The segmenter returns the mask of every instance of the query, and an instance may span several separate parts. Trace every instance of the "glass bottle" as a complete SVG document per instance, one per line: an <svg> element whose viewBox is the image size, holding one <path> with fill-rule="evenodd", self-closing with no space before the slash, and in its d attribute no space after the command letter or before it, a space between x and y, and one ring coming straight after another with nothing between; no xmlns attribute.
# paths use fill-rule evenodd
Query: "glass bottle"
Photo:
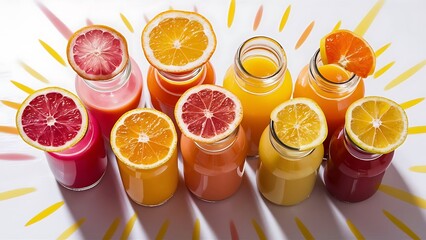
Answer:
<svg viewBox="0 0 426 240"><path fill-rule="evenodd" d="M180 146L183 160L184 170L184 178L186 186L194 195L203 200L210 201L216 201L226 199L235 193L241 184L244 171L245 159L247 151L247 145L243 128L239 126L228 136L223 139L211 144L196 142L182 134Z"/></svg>
<svg viewBox="0 0 426 240"><path fill-rule="evenodd" d="M109 140L112 127L122 114L141 105L145 104L141 103L142 95L142 76L139 68L134 60L129 60L127 65L123 70L123 71L110 80L98 81L93 81L81 78L80 76L77 76L75 86L78 95L89 112L98 120L103 136Z"/></svg>
<svg viewBox="0 0 426 240"><path fill-rule="evenodd" d="M309 197L314 187L317 177L319 167L322 161L323 153L324 149L322 144L313 149L302 151L287 146L281 142L276 134L273 121L270 124L263 132L259 145L259 158L260 164L257 173L257 185L260 192L265 198L274 203L280 205L296 205Z"/></svg>
<svg viewBox="0 0 426 240"><path fill-rule="evenodd" d="M395 152L384 154L375 154L364 151L351 141L342 125L335 133L332 137L330 142L329 157L324 172L324 181L326 188L331 195L340 201L349 202L357 202L365 200L372 196L378 189L387 168L390 164Z"/></svg>
<svg viewBox="0 0 426 240"><path fill-rule="evenodd" d="M353 102L363 97L365 92L363 79L354 74L351 75L346 81L338 82L333 81L324 77L320 70L323 65L321 58L320 52L318 49L312 58L309 64L302 69L295 83L293 97L305 97L310 98L317 102L326 116L328 128L328 134L327 138L324 142L325 154L325 158L328 153L328 148L330 139L337 127L344 123L346 110Z"/></svg>
<svg viewBox="0 0 426 240"><path fill-rule="evenodd" d="M233 65L229 67L224 77L223 86L237 96L240 100L243 106L243 112L244 116L241 124L245 131L248 144L248 156L258 156L258 146L261 135L265 127L268 126L270 114L275 107L286 100L290 99L292 91L292 83L291 76L287 68L287 60L285 52L281 45L276 41L270 38L262 36L258 36L246 40L238 49L235 56Z"/></svg>

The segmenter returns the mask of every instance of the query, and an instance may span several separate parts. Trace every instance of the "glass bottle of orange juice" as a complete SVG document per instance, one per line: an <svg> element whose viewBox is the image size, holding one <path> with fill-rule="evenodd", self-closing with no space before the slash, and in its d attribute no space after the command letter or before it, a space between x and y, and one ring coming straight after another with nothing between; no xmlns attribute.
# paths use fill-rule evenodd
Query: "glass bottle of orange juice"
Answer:
<svg viewBox="0 0 426 240"><path fill-rule="evenodd" d="M285 52L281 45L276 41L270 38L261 36L257 36L249 39L242 44L238 49L235 56L234 63L227 71L223 82L223 86L232 92L241 100L244 111L244 116L241 123L246 133L246 137L249 145L248 156L257 156L259 140L264 129L268 124L271 111L279 104L291 97L292 89L292 81L291 76L287 68L287 60Z"/></svg>
<svg viewBox="0 0 426 240"><path fill-rule="evenodd" d="M319 167L322 161L324 150L322 143L327 135L326 119L319 106L310 99L301 98L299 99L293 99L280 105L272 112L271 116L276 116L271 119L270 124L264 131L261 137L259 145L259 167L257 171L257 185L260 192L265 198L274 203L280 205L296 205L309 197L314 187L317 177Z"/></svg>

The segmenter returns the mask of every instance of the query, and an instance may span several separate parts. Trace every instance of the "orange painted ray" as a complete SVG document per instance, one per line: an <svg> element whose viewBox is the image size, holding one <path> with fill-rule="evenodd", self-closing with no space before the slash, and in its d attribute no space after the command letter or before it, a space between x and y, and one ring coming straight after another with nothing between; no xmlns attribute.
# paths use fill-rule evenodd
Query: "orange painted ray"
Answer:
<svg viewBox="0 0 426 240"><path fill-rule="evenodd" d="M36 3L41 10L50 21L56 28L65 38L65 39L69 39L73 33L62 21L45 6L42 3L38 1L36 1Z"/></svg>
<svg viewBox="0 0 426 240"><path fill-rule="evenodd" d="M21 90L29 94L31 94L35 92L35 90L23 84L13 80L10 80L12 83L13 84Z"/></svg>
<svg viewBox="0 0 426 240"><path fill-rule="evenodd" d="M383 212L386 217L397 227L406 234L412 239L416 239L420 240L421 238L408 227L405 223L389 212L383 209Z"/></svg>
<svg viewBox="0 0 426 240"><path fill-rule="evenodd" d="M6 100L0 100L3 104L9 107L14 109L18 109L19 108L21 104L19 103L14 102Z"/></svg>
<svg viewBox="0 0 426 240"><path fill-rule="evenodd" d="M53 204L41 211L29 220L25 225L26 227L31 225L42 220L55 212L61 207L64 205L64 201L60 201L58 202Z"/></svg>
<svg viewBox="0 0 426 240"><path fill-rule="evenodd" d="M426 60L423 60L409 69L404 72L387 84L384 89L387 90L389 90L404 82L410 78L412 76L419 71L425 66L426 66Z"/></svg>
<svg viewBox="0 0 426 240"><path fill-rule="evenodd" d="M389 43L385 45L379 48L379 49L375 51L376 58L378 58L380 56L390 47L391 43Z"/></svg>
<svg viewBox="0 0 426 240"><path fill-rule="evenodd" d="M297 225L297 226L304 237L306 239L314 239L313 235L311 233L305 225L299 218L295 217L295 219L294 219Z"/></svg>
<svg viewBox="0 0 426 240"><path fill-rule="evenodd" d="M118 217L114 219L114 220L109 227L105 233L102 239L104 240L108 240L112 239L117 229L119 224L120 224L120 218Z"/></svg>
<svg viewBox="0 0 426 240"><path fill-rule="evenodd" d="M133 27L131 23L129 21L125 16L124 14L120 13L120 16L123 22L128 29L129 31L133 33L134 31Z"/></svg>
<svg viewBox="0 0 426 240"><path fill-rule="evenodd" d="M340 19L333 28L332 32L339 30L341 26L342 21Z"/></svg>
<svg viewBox="0 0 426 240"><path fill-rule="evenodd" d="M378 0L374 6L371 9L365 16L358 25L355 29L354 32L359 35L362 36L364 35L366 31L367 31L379 12L383 6L385 1L383 0Z"/></svg>
<svg viewBox="0 0 426 240"><path fill-rule="evenodd" d="M135 212L132 217L128 220L120 238L120 240L124 240L128 239L129 236L132 230L137 219L137 216Z"/></svg>
<svg viewBox="0 0 426 240"><path fill-rule="evenodd" d="M426 133L426 125L424 126L417 126L409 127L408 130L408 134L422 134Z"/></svg>
<svg viewBox="0 0 426 240"><path fill-rule="evenodd" d="M163 223L157 234L156 238L154 239L159 240L165 239L164 238L164 237L167 232L169 224L169 220L167 218Z"/></svg>
<svg viewBox="0 0 426 240"><path fill-rule="evenodd" d="M375 79L381 76L382 75L392 67L395 63L395 61L393 61L389 63L384 66L383 67L376 71L375 72L373 76Z"/></svg>
<svg viewBox="0 0 426 240"><path fill-rule="evenodd" d="M285 12L284 12L280 22L279 28L279 32L282 32L288 20L291 10L291 5L290 5L286 8Z"/></svg>
<svg viewBox="0 0 426 240"><path fill-rule="evenodd" d="M265 234L263 230L260 225L259 225L255 219L252 219L252 224L258 236L258 239L261 240L265 240L267 239Z"/></svg>
<svg viewBox="0 0 426 240"><path fill-rule="evenodd" d="M412 107L422 102L425 98L426 97L421 97L423 98L418 98L410 100L400 104L400 105L403 109L407 109Z"/></svg>
<svg viewBox="0 0 426 240"><path fill-rule="evenodd" d="M198 218L197 218L194 224L192 236L192 240L199 240L200 238L200 222Z"/></svg>
<svg viewBox="0 0 426 240"><path fill-rule="evenodd" d="M40 81L45 83L49 83L49 80L45 78L45 77L35 70L25 63L24 62L20 62L20 64L24 69L27 72L32 76Z"/></svg>
<svg viewBox="0 0 426 240"><path fill-rule="evenodd" d="M426 209L426 200L422 198L405 191L388 185L381 184L379 188L379 190L390 196L391 196L397 199L415 206L421 208Z"/></svg>
<svg viewBox="0 0 426 240"><path fill-rule="evenodd" d="M6 200L18 197L25 195L26 195L35 191L36 191L36 188L32 187L28 187L24 188L21 188L5 191L4 192L0 192L0 201Z"/></svg>
<svg viewBox="0 0 426 240"><path fill-rule="evenodd" d="M40 39L39 40L40 43L46 51L57 61L61 64L61 65L66 66L65 60L59 55L57 51L56 51L50 46L45 42Z"/></svg>
<svg viewBox="0 0 426 240"><path fill-rule="evenodd" d="M238 232L236 228L235 224L231 219L230 224L230 228L231 240L239 240L239 237Z"/></svg>
<svg viewBox="0 0 426 240"><path fill-rule="evenodd" d="M17 129L15 128L17 127L5 126L1 126L0 124L0 133L13 134L17 135L18 133Z"/></svg>
<svg viewBox="0 0 426 240"><path fill-rule="evenodd" d="M0 156L0 160L32 160L36 159L36 157L31 155L19 153L1 153Z"/></svg>
<svg viewBox="0 0 426 240"><path fill-rule="evenodd" d="M354 224L348 219L347 218L346 222L349 228L353 234L356 239L359 240L364 240L365 238Z"/></svg>
<svg viewBox="0 0 426 240"><path fill-rule="evenodd" d="M299 39L296 44L295 47L296 50L304 43L310 34L315 24L315 21L312 21L306 28L302 34L299 38Z"/></svg>
<svg viewBox="0 0 426 240"><path fill-rule="evenodd" d="M227 25L229 29L232 25L234 20L236 5L236 2L235 1L237 0L231 0L230 3L228 13Z"/></svg>
<svg viewBox="0 0 426 240"><path fill-rule="evenodd" d="M81 218L76 222L65 230L57 239L58 240L63 240L67 239L76 231L77 231L86 220L86 218Z"/></svg>
<svg viewBox="0 0 426 240"><path fill-rule="evenodd" d="M253 31L256 31L262 19L263 13L263 5L261 5L258 10L256 14L255 19L253 25Z"/></svg>
<svg viewBox="0 0 426 240"><path fill-rule="evenodd" d="M426 165L423 165L419 166L414 166L409 168L409 170L414 172L421 173L426 173Z"/></svg>

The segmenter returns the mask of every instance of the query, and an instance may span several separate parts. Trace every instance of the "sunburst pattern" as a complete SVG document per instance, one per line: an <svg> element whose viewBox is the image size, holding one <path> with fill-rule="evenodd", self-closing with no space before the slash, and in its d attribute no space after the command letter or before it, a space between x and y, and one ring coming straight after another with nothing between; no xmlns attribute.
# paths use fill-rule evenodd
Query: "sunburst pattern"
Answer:
<svg viewBox="0 0 426 240"><path fill-rule="evenodd" d="M66 66L65 60L60 56L60 54L49 45L45 42L43 40L39 39L40 44L41 44L46 51L58 62L62 65L65 66Z"/></svg>
<svg viewBox="0 0 426 240"><path fill-rule="evenodd" d="M69 238L73 233L77 231L86 220L86 218L82 218L80 219L65 230L62 234L57 237L57 240L65 240Z"/></svg>
<svg viewBox="0 0 426 240"><path fill-rule="evenodd" d="M255 219L252 219L252 224L256 232L259 239L260 240L267 240L266 236L262 228L257 222Z"/></svg>
<svg viewBox="0 0 426 240"><path fill-rule="evenodd" d="M346 222L349 228L353 234L354 236L357 240L364 240L365 238L353 223L348 219L347 218Z"/></svg>
<svg viewBox="0 0 426 240"><path fill-rule="evenodd" d="M311 240L315 239L311 232L309 230L301 220L297 217L293 220L295 221L297 226L301 233L305 240Z"/></svg>
<svg viewBox="0 0 426 240"><path fill-rule="evenodd" d="M385 2L384 0L379 0L373 7L366 15L354 30L355 33L362 36L366 33L370 26L373 22L379 12L383 6Z"/></svg>
<svg viewBox="0 0 426 240"><path fill-rule="evenodd" d="M373 77L376 78L380 77L382 75L392 67L395 63L395 61L392 61L381 68L374 73Z"/></svg>
<svg viewBox="0 0 426 240"><path fill-rule="evenodd" d="M253 25L253 31L256 31L262 19L263 13L263 5L261 5L258 10L255 17Z"/></svg>
<svg viewBox="0 0 426 240"><path fill-rule="evenodd" d="M424 60L419 63L415 65L401 74L390 82L384 87L385 90L389 90L404 82L410 78L412 76L423 68L426 64L426 60Z"/></svg>
<svg viewBox="0 0 426 240"><path fill-rule="evenodd" d="M288 20L290 15L291 9L291 5L289 5L284 12L280 22L279 28L279 32L283 31L284 28L287 23Z"/></svg>
<svg viewBox="0 0 426 240"><path fill-rule="evenodd" d="M127 28L132 34L134 31L133 27L129 20L126 18L124 14L120 13L120 16L123 22Z"/></svg>
<svg viewBox="0 0 426 240"><path fill-rule="evenodd" d="M194 225L192 235L192 240L199 240L200 238L200 233L201 229L200 224L200 220L198 219L196 219L194 223Z"/></svg>
<svg viewBox="0 0 426 240"><path fill-rule="evenodd" d="M398 228L406 234L412 239L420 240L421 238L409 227L402 221L398 218L389 212L385 210L383 210L384 215Z"/></svg>
<svg viewBox="0 0 426 240"><path fill-rule="evenodd" d="M165 236L167 232L170 221L166 219L159 230L155 239L157 240L161 240L164 239Z"/></svg>
<svg viewBox="0 0 426 240"><path fill-rule="evenodd" d="M119 219L118 217L114 219L105 233L103 237L103 240L108 240L112 239L120 223L120 217Z"/></svg>
<svg viewBox="0 0 426 240"><path fill-rule="evenodd" d="M382 184L381 186L380 184L379 190L397 199L410 204L416 206L420 208L426 209L426 200L400 189L390 186Z"/></svg>
<svg viewBox="0 0 426 240"><path fill-rule="evenodd" d="M306 40L310 34L315 24L315 21L312 21L306 28L303 32L299 38L299 39L296 43L295 47L296 51Z"/></svg>
<svg viewBox="0 0 426 240"><path fill-rule="evenodd" d="M120 240L124 240L128 239L129 236L132 230L137 219L137 216L135 212L131 218L130 218L126 224L122 234L120 238Z"/></svg>
<svg viewBox="0 0 426 240"><path fill-rule="evenodd" d="M36 188L32 187L28 187L26 188L22 188L10 190L4 192L0 192L0 201L6 200L22 196L33 192L36 191Z"/></svg>
<svg viewBox="0 0 426 240"><path fill-rule="evenodd" d="M48 207L40 212L29 220L25 225L25 226L29 226L33 224L42 220L52 214L64 205L64 201L60 201L58 202L53 204Z"/></svg>

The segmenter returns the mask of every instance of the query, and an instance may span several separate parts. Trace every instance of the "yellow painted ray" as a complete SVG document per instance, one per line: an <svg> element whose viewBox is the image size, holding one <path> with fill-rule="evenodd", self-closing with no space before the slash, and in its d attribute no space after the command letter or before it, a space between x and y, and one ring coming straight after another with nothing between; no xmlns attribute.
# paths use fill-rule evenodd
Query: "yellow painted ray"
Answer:
<svg viewBox="0 0 426 240"><path fill-rule="evenodd" d="M258 10L256 14L255 19L253 25L253 31L256 31L262 19L263 13L263 5L261 5Z"/></svg>
<svg viewBox="0 0 426 240"><path fill-rule="evenodd" d="M315 239L311 233L308 229L299 218L295 217L295 219L294 219L297 225L297 226L304 237L306 239Z"/></svg>
<svg viewBox="0 0 426 240"><path fill-rule="evenodd" d="M407 109L412 107L422 102L425 98L423 96L422 98L418 98L410 100L400 104L400 105L403 109Z"/></svg>
<svg viewBox="0 0 426 240"><path fill-rule="evenodd" d="M13 198L19 197L33 192L36 191L36 188L32 187L27 187L29 188L20 188L7 191L3 192L0 192L0 201L7 200Z"/></svg>
<svg viewBox="0 0 426 240"><path fill-rule="evenodd" d="M392 67L395 63L395 61L392 61L381 68L374 73L373 77L376 78L380 77L382 75Z"/></svg>
<svg viewBox="0 0 426 240"><path fill-rule="evenodd" d="M424 166L414 166L409 168L409 170L414 172L421 173L426 173L426 165L422 165Z"/></svg>
<svg viewBox="0 0 426 240"><path fill-rule="evenodd" d="M26 227L31 225L42 220L52 214L64 205L64 201L60 201L56 203L55 203L43 210L37 214L32 218L25 224Z"/></svg>
<svg viewBox="0 0 426 240"><path fill-rule="evenodd" d="M0 133L13 134L17 135L18 133L18 129L17 131L16 127L6 126L0 126Z"/></svg>
<svg viewBox="0 0 426 240"><path fill-rule="evenodd" d="M105 233L103 237L103 240L108 240L112 239L113 236L118 227L118 226L120 223L120 218L118 217L116 218L115 218L113 222L111 224Z"/></svg>
<svg viewBox="0 0 426 240"><path fill-rule="evenodd" d="M391 43L389 43L383 46L377 50L376 49L375 54L376 58L377 58L381 55L390 47Z"/></svg>
<svg viewBox="0 0 426 240"><path fill-rule="evenodd" d="M49 83L49 80L48 80L42 75L25 63L24 62L20 62L20 64L24 69L27 72L32 76L40 81L45 83Z"/></svg>
<svg viewBox="0 0 426 240"><path fill-rule="evenodd" d="M354 236L357 240L364 240L365 238L353 223L348 219L347 218L346 222L349 228L353 234Z"/></svg>
<svg viewBox="0 0 426 240"><path fill-rule="evenodd" d="M397 199L413 205L417 207L426 209L426 200L422 198L412 194L400 189L387 185L382 184L379 186L379 190Z"/></svg>
<svg viewBox="0 0 426 240"><path fill-rule="evenodd" d="M288 20L291 10L291 5L290 5L286 8L285 12L284 12L280 22L279 28L279 32L281 32L284 28Z"/></svg>
<svg viewBox="0 0 426 240"><path fill-rule="evenodd" d="M13 80L10 80L12 83L13 84L21 90L29 94L31 94L35 92L35 90L23 84Z"/></svg>
<svg viewBox="0 0 426 240"><path fill-rule="evenodd" d="M46 43L40 39L39 40L40 43L46 51L57 61L64 66L66 66L66 63L64 59L59 55L57 51L56 51L50 46Z"/></svg>
<svg viewBox="0 0 426 240"><path fill-rule="evenodd" d="M192 236L192 240L199 240L200 238L200 222L198 218L197 218L194 224Z"/></svg>
<svg viewBox="0 0 426 240"><path fill-rule="evenodd" d="M0 100L3 104L9 107L14 109L18 109L19 108L21 104L19 103L14 102L6 100Z"/></svg>
<svg viewBox="0 0 426 240"><path fill-rule="evenodd" d="M333 32L339 30L341 26L342 21L340 20L339 20L334 27L332 31Z"/></svg>
<svg viewBox="0 0 426 240"><path fill-rule="evenodd" d="M359 35L362 36L363 36L368 29L372 23L383 6L385 2L384 0L378 0L377 2L372 8L361 21L355 29L354 32Z"/></svg>
<svg viewBox="0 0 426 240"><path fill-rule="evenodd" d="M236 5L236 4L235 0L231 0L230 3L228 13L227 25L229 29L232 25L234 20Z"/></svg>
<svg viewBox="0 0 426 240"><path fill-rule="evenodd" d="M384 89L387 90L389 90L402 83L405 81L420 70L426 65L426 60L424 60L404 72L386 85Z"/></svg>
<svg viewBox="0 0 426 240"><path fill-rule="evenodd" d="M263 230L260 225L259 225L255 219L252 219L252 224L258 236L259 240L265 240L267 239L265 234Z"/></svg>
<svg viewBox="0 0 426 240"><path fill-rule="evenodd" d="M125 16L124 14L120 13L120 16L123 22L128 29L129 31L133 33L134 31L133 27L131 23L129 21Z"/></svg>
<svg viewBox="0 0 426 240"><path fill-rule="evenodd" d="M386 217L397 227L411 238L413 239L420 240L421 238L415 233L402 221L389 212L383 209L383 212Z"/></svg>
<svg viewBox="0 0 426 240"><path fill-rule="evenodd" d="M120 238L120 240L127 240L132 230L137 219L137 217L136 212L128 221L126 224L126 225Z"/></svg>
<svg viewBox="0 0 426 240"><path fill-rule="evenodd" d="M426 133L426 125L424 126L419 126L409 127L408 130L408 134L422 134Z"/></svg>
<svg viewBox="0 0 426 240"><path fill-rule="evenodd" d="M57 239L58 240L64 240L69 238L73 233L79 229L82 224L86 221L86 218L82 218L76 222L64 231Z"/></svg>
<svg viewBox="0 0 426 240"><path fill-rule="evenodd" d="M310 34L315 24L315 21L312 21L307 27L302 34L296 44L295 47L296 50L305 42L307 38Z"/></svg>
<svg viewBox="0 0 426 240"><path fill-rule="evenodd" d="M163 223L160 229L157 234L156 238L154 239L159 240L165 239L164 238L164 237L167 232L169 224L169 220L167 218Z"/></svg>

